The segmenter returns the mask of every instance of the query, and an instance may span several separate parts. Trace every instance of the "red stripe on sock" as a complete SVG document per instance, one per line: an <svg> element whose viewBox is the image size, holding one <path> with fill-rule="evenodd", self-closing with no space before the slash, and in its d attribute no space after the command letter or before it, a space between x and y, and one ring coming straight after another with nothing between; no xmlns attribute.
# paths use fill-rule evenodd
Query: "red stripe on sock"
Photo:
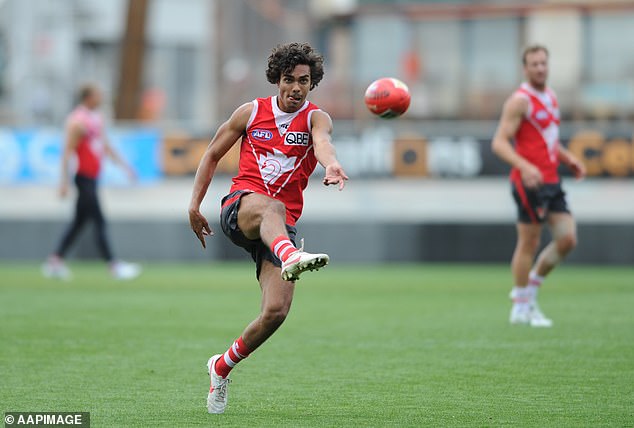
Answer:
<svg viewBox="0 0 634 428"><path fill-rule="evenodd" d="M284 248L281 252L280 250L280 260L285 261L287 260L290 255L294 252L295 252L296 248L295 248L291 245L285 247Z"/></svg>
<svg viewBox="0 0 634 428"><path fill-rule="evenodd" d="M272 243L270 248L273 253L283 262L287 259L290 254L296 249L292 242L291 242L289 238L283 235L278 236ZM277 251L275 250L278 246Z"/></svg>
<svg viewBox="0 0 634 428"><path fill-rule="evenodd" d="M241 360L243 358L236 354L232 346L228 349L227 354L229 357L233 362L235 364L239 363Z"/></svg>
<svg viewBox="0 0 634 428"><path fill-rule="evenodd" d="M244 358L248 357L251 352L251 351L244 342L241 336L236 341L238 351Z"/></svg>
<svg viewBox="0 0 634 428"><path fill-rule="evenodd" d="M216 362L214 367L217 374L224 378L226 378L229 374L233 368L226 363L225 358L225 354L229 357L233 363L237 364L245 358L248 357L251 352L244 342L240 336L229 348ZM234 344L236 345L238 352L241 356L236 355L235 351L233 349Z"/></svg>
<svg viewBox="0 0 634 428"><path fill-rule="evenodd" d="M281 235L274 239L274 240L271 245L271 249L273 250L275 246L279 243L288 239L286 236L282 235Z"/></svg>

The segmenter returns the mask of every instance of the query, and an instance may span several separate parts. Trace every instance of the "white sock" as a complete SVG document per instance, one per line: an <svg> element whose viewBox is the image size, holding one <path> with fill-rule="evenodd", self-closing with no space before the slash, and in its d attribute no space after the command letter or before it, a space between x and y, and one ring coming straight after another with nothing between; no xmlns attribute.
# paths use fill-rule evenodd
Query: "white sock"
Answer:
<svg viewBox="0 0 634 428"><path fill-rule="evenodd" d="M514 306L521 307L528 306L530 303L530 293L527 287L522 287L515 285L511 292L511 297Z"/></svg>
<svg viewBox="0 0 634 428"><path fill-rule="evenodd" d="M537 274L535 270L531 270L529 274L529 282L528 286L533 285L540 287L543 282L545 278L544 276L541 276Z"/></svg>
<svg viewBox="0 0 634 428"><path fill-rule="evenodd" d="M533 269L529 274L529 282L527 287L527 292L530 302L536 302L538 292L545 278L545 277L538 275Z"/></svg>

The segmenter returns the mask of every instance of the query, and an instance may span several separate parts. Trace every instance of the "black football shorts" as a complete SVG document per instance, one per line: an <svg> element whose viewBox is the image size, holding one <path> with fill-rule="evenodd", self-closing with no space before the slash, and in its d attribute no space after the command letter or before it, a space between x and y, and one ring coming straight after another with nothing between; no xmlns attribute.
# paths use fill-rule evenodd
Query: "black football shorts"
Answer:
<svg viewBox="0 0 634 428"><path fill-rule="evenodd" d="M252 192L248 191L238 190L229 194L222 199L221 206L220 223L224 234L236 245L243 248L250 254L256 264L256 277L259 279L263 260L266 260L281 268L281 261L261 239L252 240L248 239L238 227L238 213L240 206L240 201L242 197ZM290 239L295 246L295 238L297 231L295 227L286 225L286 229Z"/></svg>
<svg viewBox="0 0 634 428"><path fill-rule="evenodd" d="M569 213L564 191L562 190L561 183L551 184L545 184L536 189L526 189L520 179L512 182L512 193L518 209L518 221L521 223L535 223L540 224L545 222L549 213L553 212L564 213Z"/></svg>

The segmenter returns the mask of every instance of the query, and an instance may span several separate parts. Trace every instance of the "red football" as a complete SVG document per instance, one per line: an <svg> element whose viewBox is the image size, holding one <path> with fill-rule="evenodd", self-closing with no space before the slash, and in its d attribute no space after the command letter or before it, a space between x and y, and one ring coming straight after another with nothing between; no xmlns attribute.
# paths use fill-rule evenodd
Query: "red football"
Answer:
<svg viewBox="0 0 634 428"><path fill-rule="evenodd" d="M401 81L395 78L381 78L371 83L366 90L365 95L365 103L369 110L374 114L384 118L394 118L403 114L409 108L411 97L408 87Z"/></svg>

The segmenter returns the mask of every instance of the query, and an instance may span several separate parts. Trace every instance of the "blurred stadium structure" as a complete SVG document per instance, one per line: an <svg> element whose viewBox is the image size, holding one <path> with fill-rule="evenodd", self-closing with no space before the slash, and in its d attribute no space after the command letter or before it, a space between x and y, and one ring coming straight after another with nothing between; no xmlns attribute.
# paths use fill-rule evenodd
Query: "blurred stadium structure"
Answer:
<svg viewBox="0 0 634 428"><path fill-rule="evenodd" d="M315 183L309 190L303 234L346 259L355 240L361 243L360 260L507 260L513 245L514 214L505 177L508 168L492 156L489 145L503 101L522 79L520 55L523 45L538 41L551 50L551 83L560 97L563 118L562 141L585 160L592 178L583 183L566 182L572 208L580 222L581 245L572 260L634 263L634 42L634 3L630 1L552 0L548 1L370 0L107 0L0 0L0 258L36 259L45 255L70 207L54 200L61 140L61 123L73 104L76 86L87 79L99 82L105 89L114 142L139 168L142 186L105 190L115 234L123 235L122 255L133 258L223 258L237 256L219 236L208 253L200 253L188 232L185 213L193 171L215 128L237 105L275 90L264 78L265 61L273 45L293 40L312 42L326 57L326 77L310 98L335 118L335 141L341 158L353 180L343 194L325 193ZM380 76L397 76L409 85L413 96L410 111L398 121L380 121L366 112L362 95L368 83ZM225 175L213 187L220 197L237 162L234 150L221 167ZM121 184L124 180L108 168L104 178L105 184ZM213 213L218 201L211 193L209 210ZM338 215L326 209L334 204L345 213ZM147 242L163 242L163 251ZM385 241L390 251L379 251Z"/></svg>
<svg viewBox="0 0 634 428"><path fill-rule="evenodd" d="M137 119L156 119L162 124L206 129L233 109L236 102L270 90L262 74L263 64L272 46L287 40L310 40L327 56L327 78L313 98L339 119L362 119L368 117L358 95L376 76L399 76L409 84L416 99L408 118L495 119L502 101L522 77L518 53L527 42L545 41L552 52L551 83L560 96L564 117L578 119L632 118L634 114L634 46L627 41L634 40L634 4L630 1L498 1L308 0L224 1L114 0L106 2L95 0L3 0L0 4L2 122L10 124L57 125L71 105L71 94L78 81L92 79L104 83L113 100L121 81L131 80L136 70L121 61L128 49L141 57L141 83L132 89ZM128 11L133 18L126 33ZM139 43L144 32L145 43Z"/></svg>

